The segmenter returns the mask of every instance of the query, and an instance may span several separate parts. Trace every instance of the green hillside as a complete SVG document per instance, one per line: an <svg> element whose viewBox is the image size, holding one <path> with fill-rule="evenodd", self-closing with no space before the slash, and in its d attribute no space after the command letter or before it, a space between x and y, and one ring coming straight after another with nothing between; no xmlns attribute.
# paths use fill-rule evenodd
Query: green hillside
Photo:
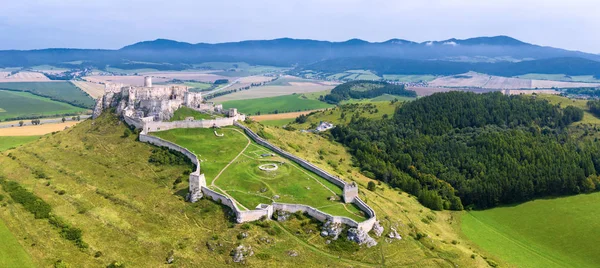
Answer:
<svg viewBox="0 0 600 268"><path fill-rule="evenodd" d="M481 248L519 267L597 267L600 262L600 251L597 246L600 242L600 236L595 235L600 228L600 197L600 193L550 199L541 199L514 206L502 207L481 211L473 211L466 213L462 216L462 229L467 238L478 244Z"/></svg>

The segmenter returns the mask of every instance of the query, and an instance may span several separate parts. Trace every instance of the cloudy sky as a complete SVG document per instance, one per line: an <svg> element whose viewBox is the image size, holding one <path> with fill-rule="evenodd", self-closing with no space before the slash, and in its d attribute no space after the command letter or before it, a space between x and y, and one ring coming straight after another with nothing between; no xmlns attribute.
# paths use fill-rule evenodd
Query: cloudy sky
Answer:
<svg viewBox="0 0 600 268"><path fill-rule="evenodd" d="M204 42L212 43L253 39L269 39L285 37L339 41L356 38L372 41L382 41L394 38L422 41L481 36L507 35L532 43L600 54L600 14L600 1L594 0L356 0L132 0L2 0L0 4L0 49L29 49L53 47L88 48L117 48L140 41L164 38L193 43Z"/></svg>

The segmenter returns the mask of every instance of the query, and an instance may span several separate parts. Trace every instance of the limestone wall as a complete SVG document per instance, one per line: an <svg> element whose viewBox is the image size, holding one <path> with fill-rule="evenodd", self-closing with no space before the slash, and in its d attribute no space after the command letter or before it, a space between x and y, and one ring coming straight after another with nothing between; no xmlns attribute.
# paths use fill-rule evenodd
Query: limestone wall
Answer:
<svg viewBox="0 0 600 268"><path fill-rule="evenodd" d="M236 122L234 122L235 125L243 129L248 136L252 138L255 142L268 148L272 150L286 158L298 164L322 177L341 188L344 189L347 183L337 177L330 174L324 170L312 164L305 160L287 152L272 144L258 136L258 135L248 128ZM351 200L347 201L350 202Z"/></svg>
<svg viewBox="0 0 600 268"><path fill-rule="evenodd" d="M139 141L149 143L157 146L164 147L177 151L183 154L190 159L195 166L195 170L190 174L190 178L197 178L201 176L200 171L200 163L196 155L187 149L173 143L154 136L151 136L144 133L139 133Z"/></svg>
<svg viewBox="0 0 600 268"><path fill-rule="evenodd" d="M359 227L359 223L354 220L347 217L338 216L334 216L307 205L295 204L277 203L273 203L273 211L284 211L292 213L299 211L306 213L310 216L322 222L329 221L327 220L337 223L341 223L355 228ZM367 232L371 230L366 230Z"/></svg>
<svg viewBox="0 0 600 268"><path fill-rule="evenodd" d="M365 221L358 223L358 228L366 231L370 231L373 227L376 221L376 215L374 210L358 197L355 197L353 201L354 204L359 207L359 209L365 213L368 217L369 218Z"/></svg>
<svg viewBox="0 0 600 268"><path fill-rule="evenodd" d="M238 118L216 118L218 119L204 120L183 121L167 122L146 122L144 126L144 132L152 132L161 131L179 128L208 128L216 126L219 127L232 126L237 119Z"/></svg>
<svg viewBox="0 0 600 268"><path fill-rule="evenodd" d="M124 120L127 124L135 127L136 128L140 129L142 128L144 123L142 121L135 119L132 118L127 116L124 116Z"/></svg>

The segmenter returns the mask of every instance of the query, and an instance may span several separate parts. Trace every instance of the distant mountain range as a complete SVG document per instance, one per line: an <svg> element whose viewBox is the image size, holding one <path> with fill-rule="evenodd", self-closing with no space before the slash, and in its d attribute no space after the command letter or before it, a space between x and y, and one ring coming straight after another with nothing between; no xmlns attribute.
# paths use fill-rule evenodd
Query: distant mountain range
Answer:
<svg viewBox="0 0 600 268"><path fill-rule="evenodd" d="M61 66L70 66L69 62L80 61L85 66L104 68L108 65L124 69L153 68L161 70L174 70L190 68L190 64L215 61L244 62L257 65L292 66L302 69L314 68L321 71L330 70L341 70L345 68L371 69L377 72L398 73L414 70L418 67L418 72L435 74L454 73L459 70L476 70L510 68L518 70L510 73L533 72L556 73L555 67L563 66L560 73L575 75L600 73L600 55L529 44L507 36L479 37L462 40L456 39L423 42L419 43L400 39L393 39L383 42L368 42L357 38L342 42L335 42L286 38L270 40L259 40L211 44L203 43L193 44L163 39L136 43L117 50L73 49L48 49L21 51L17 50L0 51L0 67L29 66L47 64Z"/></svg>

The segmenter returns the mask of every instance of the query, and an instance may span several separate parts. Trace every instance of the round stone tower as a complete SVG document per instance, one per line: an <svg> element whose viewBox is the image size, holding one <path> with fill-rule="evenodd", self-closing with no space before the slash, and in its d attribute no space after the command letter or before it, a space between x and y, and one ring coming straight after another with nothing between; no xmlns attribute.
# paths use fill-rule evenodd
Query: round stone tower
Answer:
<svg viewBox="0 0 600 268"><path fill-rule="evenodd" d="M144 77L144 87L152 87L152 78L151 76L148 76Z"/></svg>

